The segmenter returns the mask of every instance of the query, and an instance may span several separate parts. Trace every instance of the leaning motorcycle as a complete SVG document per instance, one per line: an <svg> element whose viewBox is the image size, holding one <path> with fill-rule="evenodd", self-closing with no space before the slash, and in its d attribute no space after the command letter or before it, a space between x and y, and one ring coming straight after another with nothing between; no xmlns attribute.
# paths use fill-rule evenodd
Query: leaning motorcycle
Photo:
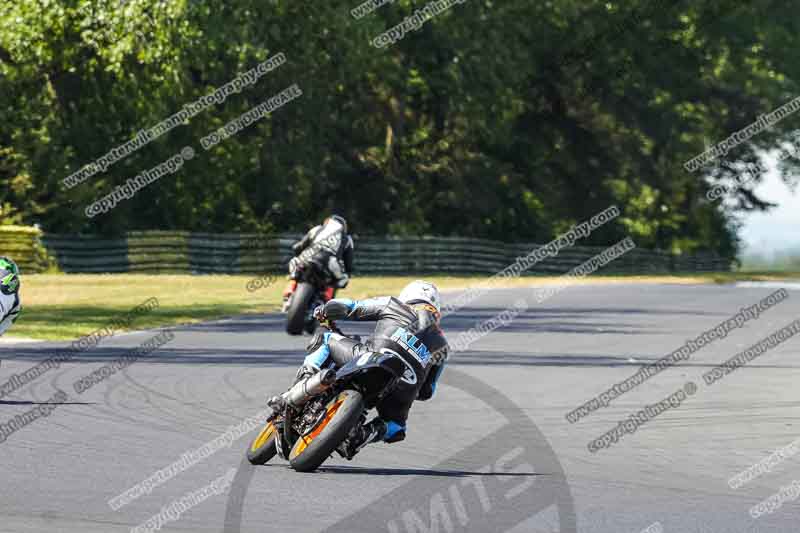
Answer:
<svg viewBox="0 0 800 533"><path fill-rule="evenodd" d="M325 303L324 293L332 285L332 281L324 265L315 259L298 269L299 277L296 288L289 298L285 305L287 316L286 332L292 335L300 335L304 330L312 334L317 328L317 322L312 313L316 307Z"/></svg>
<svg viewBox="0 0 800 533"><path fill-rule="evenodd" d="M298 382L281 396L280 404L268 418L265 426L248 448L247 457L251 464L263 465L277 454L287 460L294 470L302 472L312 472L336 451L344 457L338 449L354 428L365 420L366 413L380 402L408 372L415 372L396 352L386 349L370 352L336 370L328 368ZM323 322L322 326L340 334L333 322Z"/></svg>

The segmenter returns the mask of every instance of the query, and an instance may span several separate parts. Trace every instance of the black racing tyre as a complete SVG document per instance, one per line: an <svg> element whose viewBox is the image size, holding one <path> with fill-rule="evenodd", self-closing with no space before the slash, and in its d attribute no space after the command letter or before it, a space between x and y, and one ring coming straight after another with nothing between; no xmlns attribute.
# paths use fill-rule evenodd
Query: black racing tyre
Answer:
<svg viewBox="0 0 800 533"><path fill-rule="evenodd" d="M353 390L344 390L326 405L327 414L309 434L299 438L293 447L289 455L290 466L295 470L301 472L311 472L315 470L328 458L347 436L353 427L361 422L361 416L364 410L364 402L360 393Z"/></svg>
<svg viewBox="0 0 800 533"><path fill-rule="evenodd" d="M287 322L286 331L291 335L298 335L302 334L305 325L308 308L310 301L313 296L314 288L311 284L304 282L300 282L291 297L291 301L287 313Z"/></svg>
<svg viewBox="0 0 800 533"><path fill-rule="evenodd" d="M276 441L278 434L272 422L268 422L267 424L253 441L248 448L246 455L249 462L254 465L262 465L266 463L277 454Z"/></svg>
<svg viewBox="0 0 800 533"><path fill-rule="evenodd" d="M314 334L314 333L319 326L319 322L316 319L312 318L306 322L305 327L305 331L310 334Z"/></svg>

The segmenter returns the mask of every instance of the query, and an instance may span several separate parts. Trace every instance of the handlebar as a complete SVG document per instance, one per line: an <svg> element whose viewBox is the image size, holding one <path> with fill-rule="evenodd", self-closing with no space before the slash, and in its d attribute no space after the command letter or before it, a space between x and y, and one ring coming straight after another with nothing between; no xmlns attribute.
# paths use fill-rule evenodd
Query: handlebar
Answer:
<svg viewBox="0 0 800 533"><path fill-rule="evenodd" d="M330 319L323 319L319 321L319 325L332 332L342 334L341 330L338 327L334 321Z"/></svg>

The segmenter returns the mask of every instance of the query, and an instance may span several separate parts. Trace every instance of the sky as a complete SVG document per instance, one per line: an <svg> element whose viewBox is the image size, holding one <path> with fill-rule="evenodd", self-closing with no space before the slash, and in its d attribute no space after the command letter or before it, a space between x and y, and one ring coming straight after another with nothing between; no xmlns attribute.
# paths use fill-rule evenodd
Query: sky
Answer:
<svg viewBox="0 0 800 533"><path fill-rule="evenodd" d="M800 187L797 194L793 194L790 189L781 181L773 160L769 161L770 170L766 174L764 180L755 188L756 194L761 198L779 205L766 213L754 213L745 215L742 219L744 225L740 234L743 241L743 255L756 253L770 257L776 252L800 248L800 200Z"/></svg>

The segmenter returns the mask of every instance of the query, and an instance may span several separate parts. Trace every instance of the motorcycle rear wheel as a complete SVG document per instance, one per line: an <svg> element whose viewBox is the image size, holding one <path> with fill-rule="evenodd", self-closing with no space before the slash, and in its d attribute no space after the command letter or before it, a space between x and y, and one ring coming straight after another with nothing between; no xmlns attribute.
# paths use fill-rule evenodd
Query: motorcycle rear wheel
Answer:
<svg viewBox="0 0 800 533"><path fill-rule="evenodd" d="M355 425L359 423L364 409L364 400L359 392L352 390L345 390L332 399L326 406L326 414L311 431L297 440L292 449L289 456L290 466L295 470L301 472L310 472L316 470L334 451L344 440Z"/></svg>

